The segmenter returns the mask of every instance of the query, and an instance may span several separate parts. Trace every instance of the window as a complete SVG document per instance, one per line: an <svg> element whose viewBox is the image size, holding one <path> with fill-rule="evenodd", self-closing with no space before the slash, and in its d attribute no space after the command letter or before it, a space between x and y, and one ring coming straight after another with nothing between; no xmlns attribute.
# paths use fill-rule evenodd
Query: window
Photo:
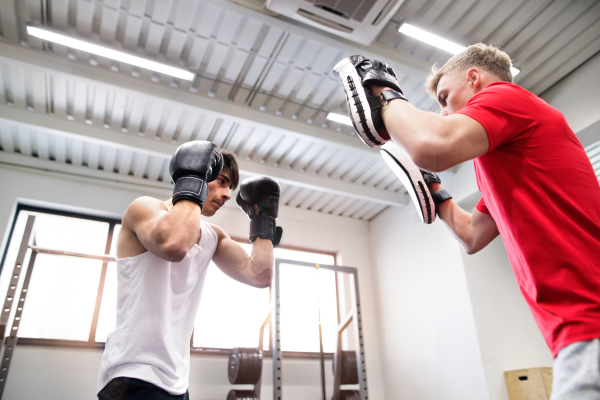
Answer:
<svg viewBox="0 0 600 400"><path fill-rule="evenodd" d="M270 289L257 289L232 280L211 263L207 275L198 314L196 318L193 346L200 348L216 348L229 349L233 347L256 347L259 342L260 327L270 311ZM318 331L318 312L315 285L319 275L322 288L321 293L330 293L322 298L322 308L327 310L326 316L332 316L329 326L337 327L337 319L335 297L335 284L332 272L329 280L321 278L328 276L328 271L309 270L288 264L282 271L281 276L282 291L286 292L285 303L293 317L284 319L282 310L281 326L282 336L282 347L283 351L306 352L319 352ZM278 247L273 251L276 258L325 264L336 264L333 255L282 248ZM326 351L333 351L335 337L331 335L332 340L327 342ZM240 243L247 252L251 252L251 244ZM268 334L265 339L265 349L268 342Z"/></svg>
<svg viewBox="0 0 600 400"><path fill-rule="evenodd" d="M35 216L34 238L28 242L38 247L18 334L20 340L59 344L102 345L115 323L117 290L116 262L92 255L104 255L108 248L111 256L116 257L116 241L120 228L120 220L86 215L61 212L26 206L19 206L3 261L0 279L0 293L6 294L28 217ZM229 349L233 347L254 347L258 345L260 327L270 310L270 289L257 289L230 279L212 263L209 267L195 324L192 346L199 351L210 349ZM280 277L281 287L281 323L282 349L287 352L319 352L318 319L320 306L325 352L333 352L337 325L335 276L333 271L304 268L289 264L282 264ZM334 255L284 248L275 248L275 258L323 264L335 264ZM239 243L247 252L251 252L251 244ZM16 293L20 293L24 279L22 274ZM31 251L22 264L27 267ZM268 348L268 335L264 343Z"/></svg>
<svg viewBox="0 0 600 400"><path fill-rule="evenodd" d="M0 279L0 293L6 294L29 216L35 216L34 232L28 243L42 249L52 249L52 252L37 251L27 293L26 301L17 335L22 338L88 341L96 327L95 321L97 296L103 273L107 266L104 260L80 256L84 254L93 255L104 255L111 232L117 224L118 220L58 212L49 212L43 209L19 206L11 233L9 245L5 252ZM25 277L23 270L16 293L20 294ZM28 265L33 252L28 252L23 263L24 267Z"/></svg>

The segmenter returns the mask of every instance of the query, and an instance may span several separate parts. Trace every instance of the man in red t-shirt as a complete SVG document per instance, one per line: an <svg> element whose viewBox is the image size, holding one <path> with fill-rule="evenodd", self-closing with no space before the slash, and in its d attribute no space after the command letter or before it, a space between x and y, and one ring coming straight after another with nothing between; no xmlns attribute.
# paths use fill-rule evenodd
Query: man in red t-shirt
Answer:
<svg viewBox="0 0 600 400"><path fill-rule="evenodd" d="M442 171L473 158L477 181L482 197L472 214L462 210L442 188L438 179L429 184L438 215L468 254L477 253L501 233L518 284L555 359L552 400L600 399L600 241L600 186L587 155L561 113L533 94L512 83L511 62L507 54L492 46L476 44L452 58L439 70L434 67L427 81L428 90L438 101L442 110L441 115L415 109L402 95L392 70L385 63L354 56L340 62L335 70L343 83L361 80L361 85L345 85L355 129L366 144L374 147L390 139L403 146L417 166L430 171Z"/></svg>

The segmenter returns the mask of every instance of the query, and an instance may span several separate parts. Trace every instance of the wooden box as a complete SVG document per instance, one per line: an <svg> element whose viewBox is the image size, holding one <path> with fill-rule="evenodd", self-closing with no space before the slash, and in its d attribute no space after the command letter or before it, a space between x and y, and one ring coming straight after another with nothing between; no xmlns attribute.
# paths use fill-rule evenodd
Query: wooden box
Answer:
<svg viewBox="0 0 600 400"><path fill-rule="evenodd" d="M552 392L552 368L548 367L533 368L509 371L504 372L509 398L511 400L549 400Z"/></svg>

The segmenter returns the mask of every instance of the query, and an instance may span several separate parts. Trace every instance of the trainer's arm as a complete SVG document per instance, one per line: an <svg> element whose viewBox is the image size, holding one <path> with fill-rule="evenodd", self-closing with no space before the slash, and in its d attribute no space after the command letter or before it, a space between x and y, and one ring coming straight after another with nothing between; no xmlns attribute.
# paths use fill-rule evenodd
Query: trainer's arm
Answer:
<svg viewBox="0 0 600 400"><path fill-rule="evenodd" d="M273 254L273 244L271 240L258 238L253 243L251 255L249 256L239 244L235 241L221 228L213 224L211 224L218 237L218 244L217 249L213 257L215 264L226 274L232 278L243 283L256 287L265 288L270 286L272 280L274 259Z"/></svg>
<svg viewBox="0 0 600 400"><path fill-rule="evenodd" d="M484 248L495 238L499 235L495 221L491 215L483 213L476 209L470 214L462 209L451 199L441 203L436 206L439 218L443 221L453 235L460 243L467 254L474 254Z"/></svg>
<svg viewBox="0 0 600 400"><path fill-rule="evenodd" d="M200 220L201 210L198 204L185 200L179 202L169 210L163 202L150 197L141 197L132 202L125 213L123 219L122 229L129 230L134 234L145 249L165 260L175 262L181 261L198 240L200 231Z"/></svg>
<svg viewBox="0 0 600 400"><path fill-rule="evenodd" d="M489 148L489 141L486 131L479 122L463 114L454 114L443 116L430 112L419 110L406 101L395 100L382 107L382 117L389 133L393 140L405 148L415 163L421 168L434 172L439 172L466 161L485 154Z"/></svg>

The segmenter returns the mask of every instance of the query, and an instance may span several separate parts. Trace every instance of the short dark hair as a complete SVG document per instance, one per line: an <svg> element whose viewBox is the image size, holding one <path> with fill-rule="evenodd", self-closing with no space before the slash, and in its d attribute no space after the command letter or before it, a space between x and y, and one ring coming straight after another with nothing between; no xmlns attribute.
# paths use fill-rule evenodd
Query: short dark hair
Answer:
<svg viewBox="0 0 600 400"><path fill-rule="evenodd" d="M234 155L230 152L226 150L220 149L222 154L224 163L223 164L222 172L229 172L229 177L231 181L230 189L235 190L239 183L239 167Z"/></svg>

